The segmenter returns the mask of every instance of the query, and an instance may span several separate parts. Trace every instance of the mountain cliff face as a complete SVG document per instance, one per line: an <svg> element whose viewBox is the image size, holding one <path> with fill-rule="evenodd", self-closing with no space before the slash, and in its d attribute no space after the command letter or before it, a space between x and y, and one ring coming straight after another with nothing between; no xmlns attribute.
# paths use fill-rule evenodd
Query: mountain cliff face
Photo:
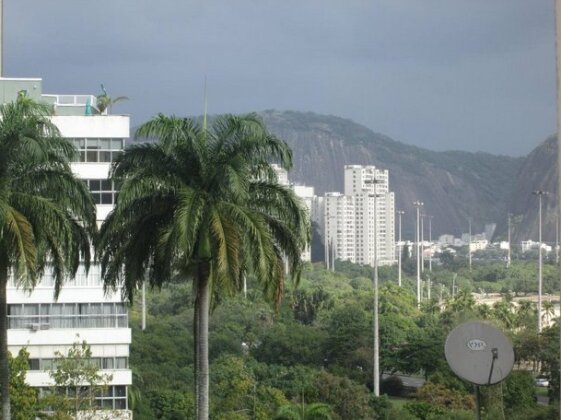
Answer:
<svg viewBox="0 0 561 420"><path fill-rule="evenodd" d="M515 187L511 192L507 201L507 207L512 216L512 232L514 241L530 239L538 241L538 197L532 194L533 191L540 190L549 193L542 198L542 228L543 242L555 243L557 186L557 142L555 137L550 137L528 155L523 162L516 177ZM498 229L500 237L506 237L506 221L502 221Z"/></svg>
<svg viewBox="0 0 561 420"><path fill-rule="evenodd" d="M435 152L400 143L346 119L309 113L268 111L260 114L271 131L288 142L293 150L294 169L288 175L292 182L314 186L318 195L331 191L343 191L343 169L346 164L375 165L380 168L389 170L390 188L396 195L396 208L406 211L402 221L404 238L413 239L415 211L412 203L417 200L424 201L424 213L433 216L432 225L433 238L444 233L460 234L468 231L468 220L473 219L473 232L482 232L485 223L498 222L506 217L509 194L514 190L523 159L480 153L456 152Z"/></svg>

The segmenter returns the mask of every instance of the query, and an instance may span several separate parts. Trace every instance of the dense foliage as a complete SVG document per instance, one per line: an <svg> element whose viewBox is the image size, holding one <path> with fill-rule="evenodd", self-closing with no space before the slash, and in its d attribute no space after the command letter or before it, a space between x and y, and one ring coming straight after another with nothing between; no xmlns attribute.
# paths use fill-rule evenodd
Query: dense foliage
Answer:
<svg viewBox="0 0 561 420"><path fill-rule="evenodd" d="M214 309L210 319L211 417L219 419L269 419L298 407L306 409L317 404L328 405L332 419L365 418L472 418L474 405L473 388L453 375L444 358L443 344L447 334L454 326L467 320L485 319L503 329L512 338L517 354L516 372L500 386L492 387L484 393L484 415L491 419L502 411L510 418L548 418L548 407L536 406L534 380L540 364L544 375L551 380L551 396L558 395L559 332L554 323L539 336L536 332L537 316L535 305L523 297L496 296L493 304L479 305L470 292L481 279L500 279L501 266L493 263L457 273L456 284L462 288L452 296L451 289L453 273L442 267L435 267L432 273L432 300L424 302L420 310L416 307L411 278L404 278L404 288L395 285L395 267L381 268L380 317L381 367L385 375L408 374L426 379L426 384L417 390L403 385L400 376L382 380L382 391L393 398L372 396L372 308L371 269L341 262L334 272L325 271L320 265L309 265L304 272L300 287L287 289L284 301L277 314L266 302L250 277L248 297L238 296L225 300ZM148 329L143 332L137 327L140 315L138 305L131 309L133 339L131 350L131 365L142 381L137 381L141 396L135 407L135 419L191 419L194 397L189 387L192 374L193 336L181 326L192 322L191 289L183 284L168 284L160 291L152 291L148 297ZM526 273L529 283L534 277L530 264L517 261L511 268L514 273ZM554 277L557 270L549 266Z"/></svg>

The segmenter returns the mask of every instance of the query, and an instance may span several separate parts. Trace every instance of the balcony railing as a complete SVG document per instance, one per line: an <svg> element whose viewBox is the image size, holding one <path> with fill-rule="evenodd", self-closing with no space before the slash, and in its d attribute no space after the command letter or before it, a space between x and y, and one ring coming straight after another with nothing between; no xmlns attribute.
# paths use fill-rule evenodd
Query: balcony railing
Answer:
<svg viewBox="0 0 561 420"><path fill-rule="evenodd" d="M84 106L88 104L95 108L97 103L95 95L64 95L44 94L43 97L52 100L55 105L60 106Z"/></svg>

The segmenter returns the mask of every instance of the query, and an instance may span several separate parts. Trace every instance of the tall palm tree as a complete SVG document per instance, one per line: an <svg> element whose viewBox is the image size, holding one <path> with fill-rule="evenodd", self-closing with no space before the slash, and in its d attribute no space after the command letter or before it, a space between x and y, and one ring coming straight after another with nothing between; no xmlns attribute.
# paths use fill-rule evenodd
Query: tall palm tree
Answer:
<svg viewBox="0 0 561 420"><path fill-rule="evenodd" d="M209 130L188 119L158 115L138 129L136 137L158 139L158 143L142 144L131 147L113 163L112 177L122 185L115 207L101 228L99 252L106 288L122 286L125 297L131 299L146 277L151 286L159 286L176 274L193 281L195 300L194 332L195 340L195 386L197 419L208 419L208 323L210 299L218 294L230 294L241 290L245 273L252 272L263 287L265 293L276 305L280 304L285 276L283 258L287 260L292 279L298 281L301 269L300 254L309 241L309 225L304 207L290 189L280 186L270 161L275 160L288 169L291 165L291 152L286 143L271 135L255 116L240 117L230 116L218 118Z"/></svg>
<svg viewBox="0 0 561 420"><path fill-rule="evenodd" d="M7 308L6 291L8 282L11 277L18 286L31 290L45 269L52 270L55 281L55 297L57 297L64 280L75 274L82 259L88 268L90 256L90 238L95 232L95 206L86 185L72 174L69 162L75 153L74 147L66 140L60 137L58 130L49 120L50 108L34 102L22 95L16 102L0 105L0 391L2 395L2 418L10 420L10 400L8 384L7 345Z"/></svg>

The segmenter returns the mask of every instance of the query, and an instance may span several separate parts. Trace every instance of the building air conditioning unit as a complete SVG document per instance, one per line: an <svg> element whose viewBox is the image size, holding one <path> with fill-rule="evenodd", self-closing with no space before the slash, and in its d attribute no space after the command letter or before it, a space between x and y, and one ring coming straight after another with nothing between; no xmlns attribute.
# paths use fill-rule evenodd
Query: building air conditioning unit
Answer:
<svg viewBox="0 0 561 420"><path fill-rule="evenodd" d="M50 327L51 326L47 323L30 323L32 324L28 324L28 327L31 331L36 332L40 330L48 330Z"/></svg>

